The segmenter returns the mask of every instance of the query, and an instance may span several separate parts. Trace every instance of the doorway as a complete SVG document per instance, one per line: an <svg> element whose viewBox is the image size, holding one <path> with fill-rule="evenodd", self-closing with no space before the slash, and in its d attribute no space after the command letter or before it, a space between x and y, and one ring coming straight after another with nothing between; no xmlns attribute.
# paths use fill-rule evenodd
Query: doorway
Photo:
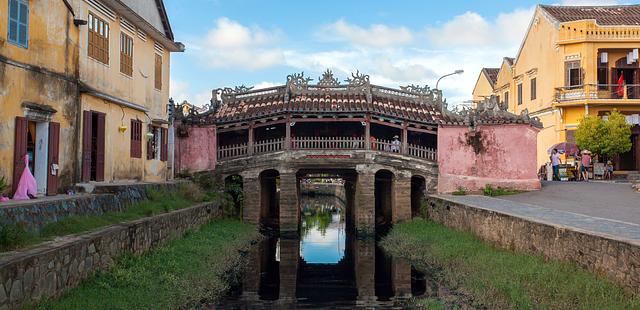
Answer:
<svg viewBox="0 0 640 310"><path fill-rule="evenodd" d="M93 111L83 111L83 152L82 175L82 181L86 182L91 181L104 181L105 149L105 113Z"/></svg>
<svg viewBox="0 0 640 310"><path fill-rule="evenodd" d="M57 194L58 186L58 156L60 123L50 122L48 118L16 117L14 154L13 193L17 188L21 177L26 166L29 170L36 180L37 192L38 196L43 195L53 195ZM25 164L25 156L27 156L27 160Z"/></svg>
<svg viewBox="0 0 640 310"><path fill-rule="evenodd" d="M618 155L617 165L616 170L633 171L640 170L640 125L636 125L632 127L632 133L631 138L632 145L631 150L625 153Z"/></svg>

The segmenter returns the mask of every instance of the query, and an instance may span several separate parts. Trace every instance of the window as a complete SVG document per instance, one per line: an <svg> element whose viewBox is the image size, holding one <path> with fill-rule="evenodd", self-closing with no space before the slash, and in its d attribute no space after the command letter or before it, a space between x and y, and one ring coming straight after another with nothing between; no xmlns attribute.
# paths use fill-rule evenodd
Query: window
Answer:
<svg viewBox="0 0 640 310"><path fill-rule="evenodd" d="M509 104L509 92L505 92L504 95L504 102L507 107Z"/></svg>
<svg viewBox="0 0 640 310"><path fill-rule="evenodd" d="M155 87L158 91L162 89L162 56L158 54L155 54L155 68L154 73L155 83Z"/></svg>
<svg viewBox="0 0 640 310"><path fill-rule="evenodd" d="M521 83L517 85L517 104L520 105L523 103L523 93L522 95L523 89L522 85Z"/></svg>
<svg viewBox="0 0 640 310"><path fill-rule="evenodd" d="M132 77L132 71L133 73L132 67L133 67L132 63L133 55L133 38L124 33L121 33L120 40L120 72Z"/></svg>
<svg viewBox="0 0 640 310"><path fill-rule="evenodd" d="M141 158L142 152L142 121L135 119L131 119L131 138L130 153L130 157L135 158Z"/></svg>
<svg viewBox="0 0 640 310"><path fill-rule="evenodd" d="M565 86L569 87L582 86L582 71L580 67L580 61L571 61L565 63Z"/></svg>
<svg viewBox="0 0 640 310"><path fill-rule="evenodd" d="M531 100L535 100L537 97L537 80L536 78L532 78L530 81L530 98Z"/></svg>
<svg viewBox="0 0 640 310"><path fill-rule="evenodd" d="M16 45L24 48L28 48L28 19L29 15L28 0L9 0L8 36L8 41Z"/></svg>
<svg viewBox="0 0 640 310"><path fill-rule="evenodd" d="M607 90L609 81L608 80L609 73L608 66L608 62L604 62L599 61L598 64L597 74L598 84L598 89L603 90Z"/></svg>
<svg viewBox="0 0 640 310"><path fill-rule="evenodd" d="M109 64L109 24L102 19L96 16L92 13L89 13L88 24L88 56L105 64Z"/></svg>

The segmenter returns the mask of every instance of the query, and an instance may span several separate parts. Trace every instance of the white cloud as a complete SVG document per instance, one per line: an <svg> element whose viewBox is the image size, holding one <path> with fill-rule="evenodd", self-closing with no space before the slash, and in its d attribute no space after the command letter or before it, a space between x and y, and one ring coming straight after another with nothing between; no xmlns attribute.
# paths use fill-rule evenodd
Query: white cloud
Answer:
<svg viewBox="0 0 640 310"><path fill-rule="evenodd" d="M519 44L523 37L533 15L534 7L527 9L518 9L511 12L499 14L495 21L489 21L478 13L474 12L468 12L457 16L438 27L427 27L426 34L429 42L436 47L449 48L463 46L474 47L496 46L502 44Z"/></svg>
<svg viewBox="0 0 640 310"><path fill-rule="evenodd" d="M413 34L405 27L392 27L382 24L375 24L366 29L359 26L347 23L345 20L341 19L340 20L322 27L318 34L319 38L329 41L343 41L348 42L354 45L374 47L391 47L407 44L413 42Z"/></svg>
<svg viewBox="0 0 640 310"><path fill-rule="evenodd" d="M185 101L197 106L202 106L210 103L211 96L212 94L210 90L204 90L195 92L191 92L190 89L191 88L189 84L183 81L171 79L170 82L170 95L176 103L181 103Z"/></svg>
<svg viewBox="0 0 640 310"><path fill-rule="evenodd" d="M282 83L276 83L265 81L263 81L255 85L253 89L259 89L268 88L284 84Z"/></svg>
<svg viewBox="0 0 640 310"><path fill-rule="evenodd" d="M203 64L213 68L235 68L251 70L257 70L267 68L283 62L283 51L274 45L279 41L280 35L278 31L273 31L269 32L257 27L250 28L228 18L222 17L217 20L214 28L211 29L206 36L197 40L191 44L191 51L195 51Z"/></svg>

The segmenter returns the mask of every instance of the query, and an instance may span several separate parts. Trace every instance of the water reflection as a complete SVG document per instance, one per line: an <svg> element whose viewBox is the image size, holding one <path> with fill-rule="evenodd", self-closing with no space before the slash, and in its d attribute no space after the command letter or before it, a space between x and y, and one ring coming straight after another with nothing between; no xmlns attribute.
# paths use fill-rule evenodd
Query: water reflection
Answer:
<svg viewBox="0 0 640 310"><path fill-rule="evenodd" d="M346 309L378 307L402 308L402 302L414 292L424 291L424 277L420 278L408 263L388 256L378 247L374 239L362 240L355 238L347 229L345 223L345 206L341 200L331 196L302 197L303 212L301 239L289 239L272 236L266 238L249 253L249 263L241 289L218 306L226 309L281 308L285 307L306 308L342 308Z"/></svg>

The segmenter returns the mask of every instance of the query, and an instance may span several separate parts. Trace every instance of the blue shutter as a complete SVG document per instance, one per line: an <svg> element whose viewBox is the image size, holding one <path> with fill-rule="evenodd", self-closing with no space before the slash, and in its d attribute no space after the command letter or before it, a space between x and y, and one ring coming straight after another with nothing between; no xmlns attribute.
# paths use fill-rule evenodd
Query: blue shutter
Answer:
<svg viewBox="0 0 640 310"><path fill-rule="evenodd" d="M24 47L28 47L28 14L29 16L28 2L25 0L9 0L9 7L8 30L8 41L19 46Z"/></svg>
<svg viewBox="0 0 640 310"><path fill-rule="evenodd" d="M28 18L29 14L28 3L25 1L19 1L19 5L18 38L18 44L24 47L28 47Z"/></svg>

